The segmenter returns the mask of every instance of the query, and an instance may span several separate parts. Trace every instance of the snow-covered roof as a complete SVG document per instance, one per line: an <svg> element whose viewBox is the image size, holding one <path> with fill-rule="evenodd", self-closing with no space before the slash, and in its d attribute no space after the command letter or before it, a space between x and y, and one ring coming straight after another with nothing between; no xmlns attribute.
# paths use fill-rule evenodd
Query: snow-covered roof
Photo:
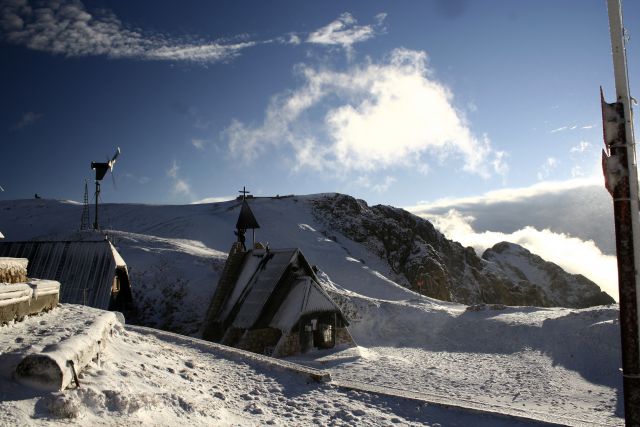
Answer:
<svg viewBox="0 0 640 427"><path fill-rule="evenodd" d="M266 327L273 323L274 316L279 316L275 323L282 326L282 330L289 330L302 314L318 311L340 311L323 290L310 266L299 249L259 250L251 250L245 257L234 286L216 320L219 324L244 329L256 327Z"/></svg>
<svg viewBox="0 0 640 427"><path fill-rule="evenodd" d="M124 260L120 255L116 249L111 243L112 242L108 242L114 258L117 267L122 267L126 268L127 266Z"/></svg>
<svg viewBox="0 0 640 427"><path fill-rule="evenodd" d="M0 256L19 257L29 259L28 272L29 277L54 280L60 282L60 301L66 303L83 304L102 309L108 309L111 298L111 290L118 262L125 262L121 259L116 261L115 252L107 240L101 241L40 241L18 242L0 242Z"/></svg>
<svg viewBox="0 0 640 427"><path fill-rule="evenodd" d="M245 296L242 301L240 308L233 322L235 327L248 329L253 326L256 322L269 298L273 292L298 251L294 249L290 250L272 251L265 254L256 269L251 281L247 284Z"/></svg>

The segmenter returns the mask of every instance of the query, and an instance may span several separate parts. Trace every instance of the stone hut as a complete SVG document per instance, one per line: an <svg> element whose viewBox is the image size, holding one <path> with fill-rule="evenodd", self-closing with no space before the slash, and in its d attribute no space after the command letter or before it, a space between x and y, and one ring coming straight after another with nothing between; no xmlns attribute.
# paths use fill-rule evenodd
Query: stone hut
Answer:
<svg viewBox="0 0 640 427"><path fill-rule="evenodd" d="M276 356L286 356L317 349L331 348L340 344L353 344L353 340L347 328L348 323L338 307L323 288L309 263L299 249L256 249L244 251L240 242L235 242L231 250L210 305L202 333L204 339L258 353Z"/></svg>

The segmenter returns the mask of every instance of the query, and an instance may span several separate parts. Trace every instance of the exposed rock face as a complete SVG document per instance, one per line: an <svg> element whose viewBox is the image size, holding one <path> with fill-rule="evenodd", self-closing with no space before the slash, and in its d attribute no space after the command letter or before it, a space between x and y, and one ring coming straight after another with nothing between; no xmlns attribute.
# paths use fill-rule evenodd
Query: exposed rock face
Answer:
<svg viewBox="0 0 640 427"><path fill-rule="evenodd" d="M554 263L547 261L518 245L506 242L501 242L486 250L482 256L483 259L494 263L515 283L525 283L536 286L542 289L551 304L580 308L614 303L614 300L594 283L582 275L568 273Z"/></svg>
<svg viewBox="0 0 640 427"><path fill-rule="evenodd" d="M312 202L315 216L329 228L338 231L350 239L363 245L388 263L396 276L392 278L398 283L428 296L447 301L454 301L467 304L494 303L519 305L582 307L612 303L612 299L592 282L582 276L570 275L557 266L527 252L532 257L496 257L500 252L489 250L485 259L479 257L471 247L466 248L456 242L449 240L428 221L399 208L381 205L369 206L365 202L346 195L336 194L322 196ZM526 272L511 263L514 259L533 262L530 270L525 268ZM546 271L546 275L532 276L526 273L535 268Z"/></svg>

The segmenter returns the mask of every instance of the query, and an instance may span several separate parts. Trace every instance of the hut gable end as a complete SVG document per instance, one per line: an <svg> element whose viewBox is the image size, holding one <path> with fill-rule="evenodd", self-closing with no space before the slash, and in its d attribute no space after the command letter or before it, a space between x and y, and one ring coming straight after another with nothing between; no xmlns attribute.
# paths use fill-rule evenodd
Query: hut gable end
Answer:
<svg viewBox="0 0 640 427"><path fill-rule="evenodd" d="M282 356L295 353L312 347L325 348L341 343L353 343L346 327L348 323L337 306L323 288L309 263L299 249L286 249L270 250L256 249L246 252L242 265L236 275L233 290L223 290L219 286L211 302L216 307L215 301L222 299L221 292L229 295L222 307L209 314L203 329L203 338L252 351ZM338 333L346 339L338 339Z"/></svg>

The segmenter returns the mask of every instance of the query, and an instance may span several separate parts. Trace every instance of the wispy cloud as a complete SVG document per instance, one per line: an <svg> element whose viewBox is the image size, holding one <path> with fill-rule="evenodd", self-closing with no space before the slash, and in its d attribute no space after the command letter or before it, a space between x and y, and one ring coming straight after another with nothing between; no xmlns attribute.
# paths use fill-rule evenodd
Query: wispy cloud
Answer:
<svg viewBox="0 0 640 427"><path fill-rule="evenodd" d="M325 26L309 34L306 40L307 43L334 46L339 46L350 52L354 44L368 40L372 38L377 34L384 30L383 24L387 14L382 13L376 16L375 23L368 25L358 25L356 20L350 13L346 12L341 14L338 18Z"/></svg>
<svg viewBox="0 0 640 427"><path fill-rule="evenodd" d="M545 161L540 167L537 173L537 177L539 181L547 179L551 174L553 170L555 170L559 163L558 159L552 157L548 157Z"/></svg>
<svg viewBox="0 0 640 427"><path fill-rule="evenodd" d="M387 175L381 181L377 181L373 180L369 175L362 175L353 182L358 186L371 190L377 193L386 193L389 189L397 180L395 177Z"/></svg>
<svg viewBox="0 0 640 427"><path fill-rule="evenodd" d="M194 139L191 139L191 144L196 148L200 150L204 150L204 146L206 142L205 140L196 138L192 138Z"/></svg>
<svg viewBox="0 0 640 427"><path fill-rule="evenodd" d="M571 146L570 153L583 153L587 151L591 148L591 143L587 141L581 141L576 145L572 147Z"/></svg>
<svg viewBox="0 0 640 427"><path fill-rule="evenodd" d="M176 38L165 34L134 29L124 24L110 11L101 11L95 15L89 12L80 0L51 0L39 2L34 6L25 0L4 1L0 10L0 27L4 41L32 49L71 57L92 56L106 56L110 58L131 58L145 60L186 61L190 62L211 63L227 61L239 55L242 50L255 45L254 41L245 40L241 37L236 40L204 40L193 37Z"/></svg>
<svg viewBox="0 0 640 427"><path fill-rule="evenodd" d="M428 201L421 201L416 205L404 208L412 212L416 212L448 209L452 207L479 205L487 205L503 203L517 203L541 196L550 194L555 195L563 193L570 193L585 187L599 186L603 186L603 180L600 176L591 178L570 180L564 181L551 181L541 182L528 187L520 188L508 188L490 191L481 195L461 198L444 198L432 202Z"/></svg>
<svg viewBox="0 0 640 427"><path fill-rule="evenodd" d="M594 125L587 125L583 126L573 125L566 125L568 126L564 126L550 130L550 133L556 133L560 132L576 130L578 129L583 130L587 130L591 129L596 126Z"/></svg>
<svg viewBox="0 0 640 427"><path fill-rule="evenodd" d="M137 176L131 173L126 173L124 174L125 178L126 178L136 182L139 184L146 184L150 182L150 178L146 176Z"/></svg>
<svg viewBox="0 0 640 427"><path fill-rule="evenodd" d="M36 123L43 115L39 113L29 111L23 114L19 121L12 127L15 129L21 129L32 125Z"/></svg>
<svg viewBox="0 0 640 427"><path fill-rule="evenodd" d="M187 180L183 178L180 174L180 167L175 159L171 164L169 168L166 172L167 177L171 178L173 182L171 190L173 194L186 196L192 199L194 195L191 189L190 185Z"/></svg>
<svg viewBox="0 0 640 427"><path fill-rule="evenodd" d="M270 148L284 146L292 150L297 168L308 168L342 173L351 172L368 172L395 167L412 167L427 170L423 157L432 156L442 163L456 157L463 170L485 177L495 173L507 173L506 153L494 151L486 134L479 137L473 134L465 118L453 104L453 95L447 87L433 78L424 52L397 48L380 64L368 62L363 66L354 66L344 71L334 71L326 68L316 69L302 65L297 69L305 82L300 88L274 96L266 111L263 123L258 126L251 126L234 119L224 132L231 155L249 161L254 160ZM311 109L321 111L322 120L313 124L313 131L309 126ZM332 103L325 102L329 97Z"/></svg>

